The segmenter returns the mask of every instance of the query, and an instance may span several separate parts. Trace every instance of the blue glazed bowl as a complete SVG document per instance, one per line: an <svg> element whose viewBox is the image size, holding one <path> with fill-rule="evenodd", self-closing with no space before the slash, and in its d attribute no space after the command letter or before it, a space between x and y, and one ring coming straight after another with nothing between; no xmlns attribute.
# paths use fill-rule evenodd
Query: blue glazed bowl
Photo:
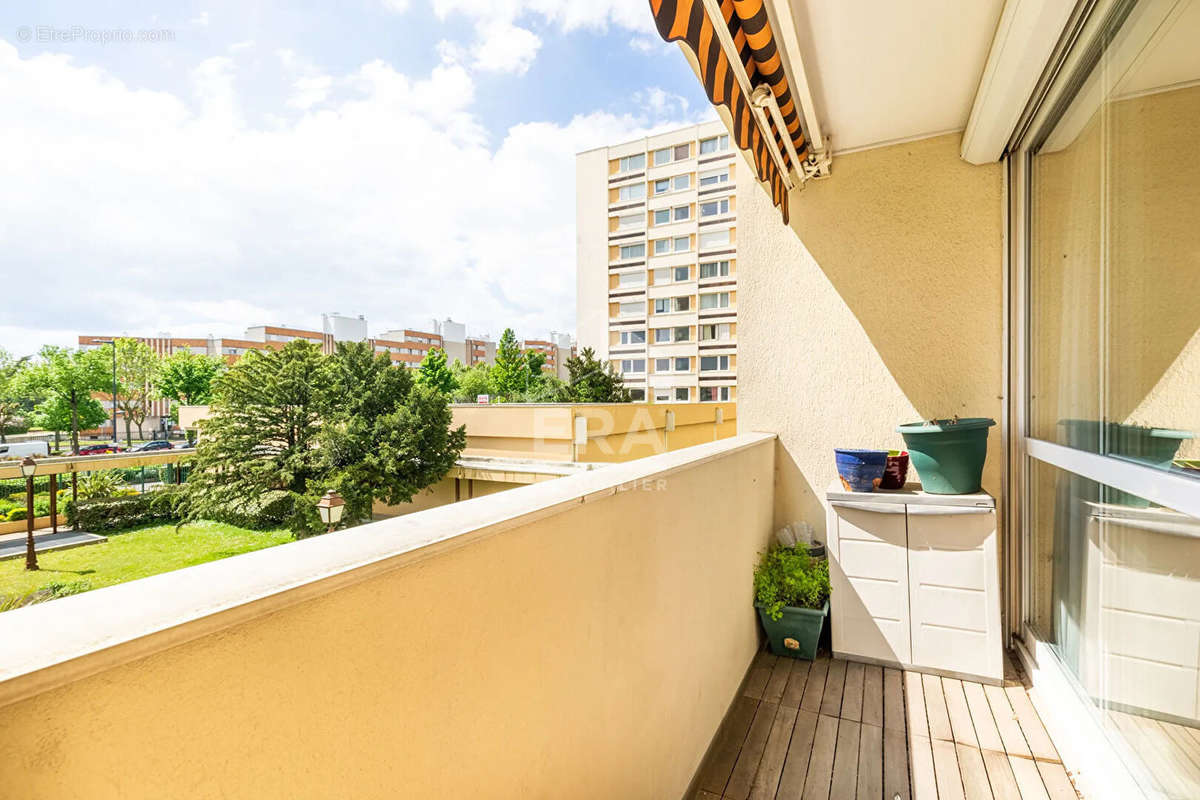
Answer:
<svg viewBox="0 0 1200 800"><path fill-rule="evenodd" d="M844 487L847 491L864 492L873 492L884 476L888 454L887 450L843 449L835 449L837 471Z"/></svg>

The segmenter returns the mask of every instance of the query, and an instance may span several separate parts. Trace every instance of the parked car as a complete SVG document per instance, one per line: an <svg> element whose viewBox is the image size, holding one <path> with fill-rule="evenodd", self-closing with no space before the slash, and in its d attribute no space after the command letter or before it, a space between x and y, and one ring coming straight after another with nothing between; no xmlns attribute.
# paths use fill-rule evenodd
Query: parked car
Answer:
<svg viewBox="0 0 1200 800"><path fill-rule="evenodd" d="M0 444L0 460L22 458L26 456L43 457L49 455L49 443L42 441L30 441L26 442L13 442Z"/></svg>
<svg viewBox="0 0 1200 800"><path fill-rule="evenodd" d="M138 445L130 449L128 452L146 452L173 449L173 446L169 441L163 440L152 440Z"/></svg>
<svg viewBox="0 0 1200 800"><path fill-rule="evenodd" d="M121 449L116 443L98 443L81 446L79 450L79 455L91 455L120 453Z"/></svg>

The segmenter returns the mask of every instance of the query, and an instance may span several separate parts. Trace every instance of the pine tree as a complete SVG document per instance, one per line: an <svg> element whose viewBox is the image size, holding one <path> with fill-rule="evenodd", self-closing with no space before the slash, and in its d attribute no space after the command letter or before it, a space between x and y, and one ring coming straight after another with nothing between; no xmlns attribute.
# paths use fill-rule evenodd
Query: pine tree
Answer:
<svg viewBox="0 0 1200 800"><path fill-rule="evenodd" d="M431 348L421 362L417 376L417 383L430 387L447 396L452 395L456 388L455 376L447 365L446 353L439 348Z"/></svg>
<svg viewBox="0 0 1200 800"><path fill-rule="evenodd" d="M528 362L521 350L512 329L506 327L499 342L495 362L491 374L493 384L498 395L505 400L512 400L527 388L529 380Z"/></svg>
<svg viewBox="0 0 1200 800"><path fill-rule="evenodd" d="M632 397L621 376L610 363L597 360L593 349L589 347L582 350L579 354L568 359L566 365L569 375L567 392L571 402L590 403L621 403L632 402Z"/></svg>

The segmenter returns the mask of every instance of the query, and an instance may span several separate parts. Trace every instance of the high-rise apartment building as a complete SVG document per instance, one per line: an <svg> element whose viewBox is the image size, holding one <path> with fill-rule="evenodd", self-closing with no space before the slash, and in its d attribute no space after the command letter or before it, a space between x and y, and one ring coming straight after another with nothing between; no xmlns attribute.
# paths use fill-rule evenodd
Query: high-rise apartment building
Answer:
<svg viewBox="0 0 1200 800"><path fill-rule="evenodd" d="M635 398L663 402L728 402L736 398L737 197L740 190L755 183L719 120L621 144L577 154L577 346L593 348L599 359L607 359L622 373Z"/></svg>

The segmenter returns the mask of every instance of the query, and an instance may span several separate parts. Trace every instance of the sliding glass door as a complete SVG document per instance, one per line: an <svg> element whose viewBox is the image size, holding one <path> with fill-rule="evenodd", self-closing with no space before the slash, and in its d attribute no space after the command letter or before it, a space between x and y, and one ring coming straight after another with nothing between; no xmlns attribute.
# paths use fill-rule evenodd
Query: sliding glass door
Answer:
<svg viewBox="0 0 1200 800"><path fill-rule="evenodd" d="M1146 797L1200 798L1200 1L1144 0L1137 2L1098 2L1044 88L1043 99L1010 157L1014 206L1015 330L1020 347L1014 365L1017 408L1016 500L1025 644L1043 644Z"/></svg>

